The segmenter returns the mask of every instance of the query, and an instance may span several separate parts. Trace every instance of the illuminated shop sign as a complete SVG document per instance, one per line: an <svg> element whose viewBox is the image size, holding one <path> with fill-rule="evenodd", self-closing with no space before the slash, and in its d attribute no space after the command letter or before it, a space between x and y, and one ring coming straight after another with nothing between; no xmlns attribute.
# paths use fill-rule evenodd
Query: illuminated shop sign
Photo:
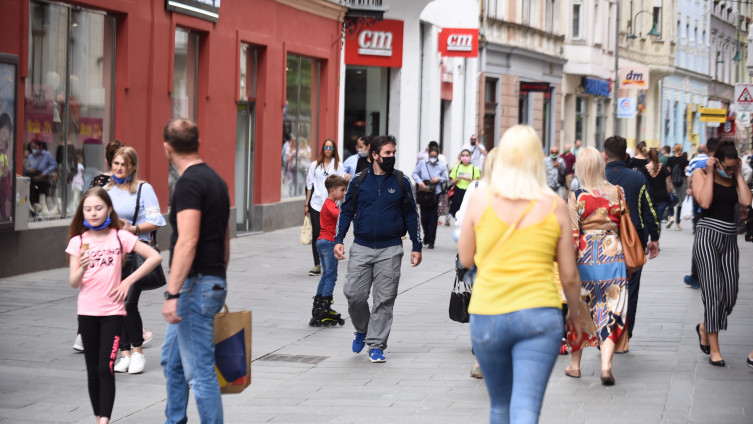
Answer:
<svg viewBox="0 0 753 424"><path fill-rule="evenodd" d="M584 93L589 94L596 96L609 97L611 92L611 81L608 81L584 77L581 81L581 85L584 89Z"/></svg>
<svg viewBox="0 0 753 424"><path fill-rule="evenodd" d="M166 0L166 10L177 12L214 22L218 22L219 17L220 3L221 0Z"/></svg>

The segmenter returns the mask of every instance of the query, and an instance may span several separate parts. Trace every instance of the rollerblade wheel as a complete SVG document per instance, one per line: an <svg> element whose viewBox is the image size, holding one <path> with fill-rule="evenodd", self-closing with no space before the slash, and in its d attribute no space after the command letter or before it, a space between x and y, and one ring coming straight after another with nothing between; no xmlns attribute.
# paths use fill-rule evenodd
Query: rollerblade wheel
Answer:
<svg viewBox="0 0 753 424"><path fill-rule="evenodd" d="M345 320L340 319L339 321L339 325L342 326L343 326L345 322L343 321Z"/></svg>

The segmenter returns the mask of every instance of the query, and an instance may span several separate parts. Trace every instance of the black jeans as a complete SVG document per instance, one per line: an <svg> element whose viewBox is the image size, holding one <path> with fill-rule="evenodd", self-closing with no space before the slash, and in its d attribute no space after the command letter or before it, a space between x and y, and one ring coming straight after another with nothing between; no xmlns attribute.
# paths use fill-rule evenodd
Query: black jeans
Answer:
<svg viewBox="0 0 753 424"><path fill-rule="evenodd" d="M78 321L84 347L84 356L87 370L88 388L90 399L95 416L106 417L111 417L115 395L115 379L112 364L116 358L119 341L119 335L122 325L122 316L90 316L78 315Z"/></svg>
<svg viewBox="0 0 753 424"><path fill-rule="evenodd" d="M143 343L143 323L138 308L138 304L142 291L138 282L131 286L128 293L125 304L127 314L124 318L120 336L120 350L131 350L131 347L140 347ZM128 277L123 275L122 278Z"/></svg>
<svg viewBox="0 0 753 424"><path fill-rule="evenodd" d="M311 221L312 227L312 242L311 244L314 261L315 266L320 266L320 261L319 254L316 247L316 242L320 234L321 229L320 218L320 212L315 210L309 203L309 216Z"/></svg>
<svg viewBox="0 0 753 424"><path fill-rule="evenodd" d="M438 203L436 199L431 205L420 205L421 221L424 234L424 243L429 244L435 244L438 220Z"/></svg>
<svg viewBox="0 0 753 424"><path fill-rule="evenodd" d="M459 210L463 200L466 190L455 187L454 193L450 201L450 210L449 212L454 218L457 211Z"/></svg>

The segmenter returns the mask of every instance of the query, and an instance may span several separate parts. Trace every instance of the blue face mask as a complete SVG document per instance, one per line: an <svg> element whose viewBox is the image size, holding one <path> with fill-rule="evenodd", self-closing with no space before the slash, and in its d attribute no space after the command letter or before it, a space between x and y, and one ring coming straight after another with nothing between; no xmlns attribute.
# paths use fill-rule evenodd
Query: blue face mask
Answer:
<svg viewBox="0 0 753 424"><path fill-rule="evenodd" d="M365 150L358 150L357 152L360 157L366 157L368 153L368 151L364 149Z"/></svg>
<svg viewBox="0 0 753 424"><path fill-rule="evenodd" d="M111 218L108 216L107 218L100 226L94 227L86 220L84 220L83 225L89 229L95 231L99 231L107 227L111 224Z"/></svg>
<svg viewBox="0 0 753 424"><path fill-rule="evenodd" d="M722 178L727 179L731 179L732 177L727 174L726 173L723 168L719 167L716 167L717 171Z"/></svg>
<svg viewBox="0 0 753 424"><path fill-rule="evenodd" d="M124 178L119 178L114 175L111 175L112 179L118 184L123 184L127 182L130 182L132 178L130 175Z"/></svg>

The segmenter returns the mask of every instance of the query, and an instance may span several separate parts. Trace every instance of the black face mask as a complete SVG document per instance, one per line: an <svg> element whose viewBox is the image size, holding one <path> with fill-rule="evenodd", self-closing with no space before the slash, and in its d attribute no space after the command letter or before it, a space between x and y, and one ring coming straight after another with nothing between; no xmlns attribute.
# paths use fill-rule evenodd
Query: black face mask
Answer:
<svg viewBox="0 0 753 424"><path fill-rule="evenodd" d="M380 155L381 160L379 164L380 164L381 169L386 173L390 173L394 170L395 162L395 157L381 157Z"/></svg>

